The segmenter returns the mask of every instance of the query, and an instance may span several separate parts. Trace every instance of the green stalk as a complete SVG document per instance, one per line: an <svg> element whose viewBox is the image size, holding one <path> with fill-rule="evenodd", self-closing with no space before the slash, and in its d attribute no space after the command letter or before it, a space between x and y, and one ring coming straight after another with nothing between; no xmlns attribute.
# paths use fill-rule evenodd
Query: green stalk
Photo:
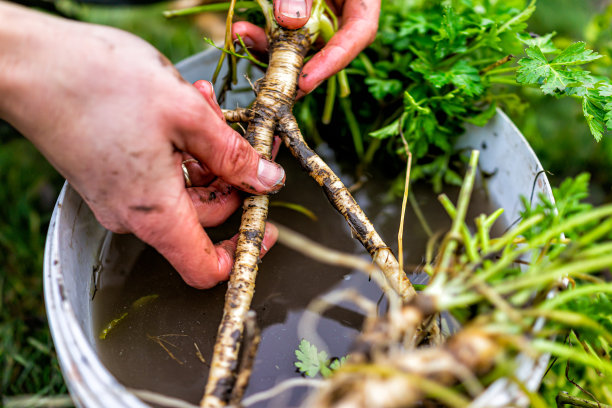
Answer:
<svg viewBox="0 0 612 408"><path fill-rule="evenodd" d="M530 288L531 289L544 285L549 285L560 279L567 277L571 277L578 273L584 273L597 271L612 266L612 254L608 256L586 260L580 260L564 264L553 264L542 270L534 270L530 275L518 276L512 281L500 283L496 285L496 289L500 294L509 293L513 291Z"/></svg>
<svg viewBox="0 0 612 408"><path fill-rule="evenodd" d="M349 96L351 92L350 89L347 72L346 73L346 69L342 69L344 70L339 71L337 75L340 90L339 95L341 98L345 98Z"/></svg>
<svg viewBox="0 0 612 408"><path fill-rule="evenodd" d="M492 75L497 74L501 74L511 72L515 72L518 68L518 66L512 66L514 67L510 67L498 68L494 69L485 73L484 76Z"/></svg>
<svg viewBox="0 0 612 408"><path fill-rule="evenodd" d="M359 159L362 159L364 155L364 150L362 137L357 120L352 111L351 107L351 103L350 99L344 98L340 98L340 105L345 115L348 126L352 136L355 151Z"/></svg>
<svg viewBox="0 0 612 408"><path fill-rule="evenodd" d="M539 306L541 309L548 310L556 309L560 306L573 300L574 299L586 296L595 295L602 293L607 293L612 294L612 283L603 283L601 284L597 284L579 287L574 289L569 289L556 295L554 298L546 300Z"/></svg>
<svg viewBox="0 0 612 408"><path fill-rule="evenodd" d="M557 408L562 408L568 405L573 407L586 408L612 408L612 405L603 404L597 401L592 401L584 399L569 395L567 392L563 391L558 394L555 400L556 400Z"/></svg>
<svg viewBox="0 0 612 408"><path fill-rule="evenodd" d="M164 17L171 18L190 15L207 12L221 12L228 11L230 7L230 2L223 2L221 3L217 3L209 4L188 8L177 10L167 10L162 13ZM257 7L258 3L255 1L237 1L235 7L241 9L248 9Z"/></svg>
<svg viewBox="0 0 612 408"><path fill-rule="evenodd" d="M608 375L612 375L612 364L608 361L599 359L598 357L590 355L578 348L572 347L553 341L542 339L535 339L530 342L531 347L537 351L543 353L549 353L558 357L564 360L568 360L590 366L604 372Z"/></svg>
<svg viewBox="0 0 612 408"><path fill-rule="evenodd" d="M488 79L490 83L504 84L511 85L518 85L518 84L514 78L515 77L505 76L496 76L494 77L489 77Z"/></svg>
<svg viewBox="0 0 612 408"><path fill-rule="evenodd" d="M434 235L423 213L422 212L420 207L414 195L409 195L408 199L409 199L411 206L420 224L429 239Z"/></svg>
<svg viewBox="0 0 612 408"><path fill-rule="evenodd" d="M474 184L479 154L479 150L472 150L465 178L459 194L456 216L454 217L451 229L446 238L446 243L443 247L442 255L435 269L446 273L450 265L451 259L457 248L459 239L461 239L460 232L462 224L463 225L467 211Z"/></svg>
<svg viewBox="0 0 612 408"><path fill-rule="evenodd" d="M462 222L460 228L461 234L463 239L463 243L470 261L472 262L476 262L480 260L480 257L476 248L476 242L473 240L469 230L465 222ZM443 207L450 217L454 220L457 215L457 211L452 202L445 194L441 194L438 198Z"/></svg>
<svg viewBox="0 0 612 408"><path fill-rule="evenodd" d="M574 312L566 310L548 310L528 309L521 312L525 315L535 317L543 317L549 320L561 323L570 328L582 327L591 329L595 331L609 342L612 342L612 334L603 326L594 320L579 312Z"/></svg>
<svg viewBox="0 0 612 408"><path fill-rule="evenodd" d="M323 114L321 119L323 124L328 125L331 121L335 99L336 99L337 75L334 75L328 79L327 84L326 96L324 104Z"/></svg>

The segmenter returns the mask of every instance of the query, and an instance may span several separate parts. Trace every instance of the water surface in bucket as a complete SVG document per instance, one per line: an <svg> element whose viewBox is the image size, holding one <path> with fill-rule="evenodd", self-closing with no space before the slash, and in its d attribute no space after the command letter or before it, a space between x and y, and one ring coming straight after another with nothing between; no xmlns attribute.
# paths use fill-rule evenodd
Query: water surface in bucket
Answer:
<svg viewBox="0 0 612 408"><path fill-rule="evenodd" d="M168 263L150 247L135 253L136 239L130 236L113 236L109 252L122 254L115 266L103 269L94 300L94 333L97 337L111 321L127 314L108 331L105 339L97 339L97 351L103 363L120 382L130 388L150 390L198 404L203 392L217 329L222 313L225 284L203 291L188 287ZM382 294L377 285L359 272L321 264L278 244L269 253L260 265L252 308L257 314L257 322L262 331L262 339L246 396L265 390L286 379L299 377L295 367L295 351L300 341L297 326L312 299L338 289L354 288L373 301L378 301ZM367 257L366 251L353 239L344 219L330 205L321 189L301 170L292 158L283 155L278 159L287 171L287 185L272 200L298 203L313 211L319 219L314 221L296 211L281 207L271 207L269 218L303 234L330 248ZM388 199L389 182L376 176L355 193L356 198L383 237L397 254L397 233L401 203L399 199ZM346 302L331 308L318 318L317 333L325 343L317 346L328 351L329 357L346 355L364 319L358 308ZM410 205L407 209L404 237L404 254L406 269L415 270L422 264L428 238ZM418 186L409 194L414 194L427 221L434 232L448 229L450 222L429 186ZM255 407L289 407L299 405L306 389L296 389ZM473 195L469 219L482 212L491 212L492 206L481 189ZM209 232L214 239L224 239L236 232L239 216L235 216L230 223ZM343 174L330 153L322 154L348 185L352 182L350 174ZM413 282L422 283L424 276L411 276ZM132 305L140 298L157 295L140 301L141 305ZM454 201L458 191L449 191L449 195ZM313 340L306 332L303 337Z"/></svg>

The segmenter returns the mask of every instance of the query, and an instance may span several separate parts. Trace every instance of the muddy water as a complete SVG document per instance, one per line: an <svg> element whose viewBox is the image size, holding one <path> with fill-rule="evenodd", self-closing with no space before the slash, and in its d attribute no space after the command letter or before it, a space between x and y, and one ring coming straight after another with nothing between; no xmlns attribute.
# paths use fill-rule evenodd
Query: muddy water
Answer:
<svg viewBox="0 0 612 408"><path fill-rule="evenodd" d="M218 324L221 318L225 284L206 291L198 291L187 286L163 258L152 249L141 245L131 236L114 236L110 246L111 253L120 254L117 264L104 267L94 300L94 332L97 336L114 319L128 313L108 331L105 339L98 339L97 347L101 360L120 382L131 388L146 389L183 399L197 404L202 396ZM267 389L285 379L299 377L294 366L294 353L300 341L296 327L311 300L337 289L354 288L375 302L382 296L378 287L359 272L322 265L278 244L265 258L260 267L253 305L262 334L262 340L246 396ZM318 218L317 222L289 208L272 206L269 219L290 227L331 248L367 256L360 244L351 238L350 231L341 215L331 208L323 192L297 166L291 158L279 157L287 172L287 186L273 200L299 203L314 212ZM317 333L326 344L316 344L331 356L346 355L364 317L354 305L343 303L328 310L318 321ZM373 179L354 195L396 254L400 205L399 200L390 200L387 194L389 183L381 179ZM415 269L423 262L427 237L410 206L407 211L404 238L405 263ZM432 230L448 229L450 222L430 189L423 185L412 191ZM254 406L284 407L297 406L304 395L305 389L294 389L266 403ZM209 232L217 239L227 238L234 233L239 217L235 216L229 224ZM491 206L481 192L473 199L478 208L472 214L490 210ZM342 177L348 186L352 183L350 175L344 173ZM424 276L416 276L411 280L422 283ZM327 162L335 162L327 151ZM342 173L336 164L333 169Z"/></svg>

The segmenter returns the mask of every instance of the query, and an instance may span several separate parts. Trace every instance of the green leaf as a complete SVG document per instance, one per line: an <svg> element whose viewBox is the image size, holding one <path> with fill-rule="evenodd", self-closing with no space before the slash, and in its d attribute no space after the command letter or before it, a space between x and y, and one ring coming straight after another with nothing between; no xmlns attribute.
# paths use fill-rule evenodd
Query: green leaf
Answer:
<svg viewBox="0 0 612 408"><path fill-rule="evenodd" d="M402 84L400 80L394 79L385 79L369 77L365 79L365 83L368 85L368 89L374 98L381 100L388 96L397 96L402 90Z"/></svg>
<svg viewBox="0 0 612 408"><path fill-rule="evenodd" d="M302 339L297 350L294 352L298 361L294 363L301 373L303 373L310 377L315 377L320 372L324 373L322 370L328 369L328 354L324 351L318 351L317 347L306 340L307 339Z"/></svg>
<svg viewBox="0 0 612 408"><path fill-rule="evenodd" d="M466 117L465 120L467 122L473 124L477 126L485 126L489 121L496 113L497 105L494 101L484 110L478 114L470 117Z"/></svg>
<svg viewBox="0 0 612 408"><path fill-rule="evenodd" d="M398 135L399 135L399 127L398 127L400 118L390 124L373 132L369 132L369 136L378 139L384 139Z"/></svg>
<svg viewBox="0 0 612 408"><path fill-rule="evenodd" d="M550 62L546 58L541 49L537 46L532 46L526 50L527 58L521 59L518 63L520 67L517 72L517 79L518 83L535 84L539 85L545 94L551 94L559 92L565 92L572 94L584 95L587 89L592 88L596 80L591 76L589 72L579 69L568 69L567 66L571 66L578 65L590 62L601 57L591 50L585 49L585 43L578 42L569 46Z"/></svg>
<svg viewBox="0 0 612 408"><path fill-rule="evenodd" d="M447 71L435 70L430 69L424 64L413 64L412 67L419 72L423 73L426 79L438 89L448 84L452 84L461 90L468 96L473 96L481 94L484 90L478 70L470 65L466 60L461 60L456 63Z"/></svg>
<svg viewBox="0 0 612 408"><path fill-rule="evenodd" d="M346 363L347 357L349 356L344 356L338 359L334 359L330 365L330 369L333 371L337 370L339 368Z"/></svg>
<svg viewBox="0 0 612 408"><path fill-rule="evenodd" d="M603 57L592 50L588 49L587 50L584 42L578 42L571 45L564 50L551 62L551 66L581 65Z"/></svg>
<svg viewBox="0 0 612 408"><path fill-rule="evenodd" d="M533 36L528 33L518 33L517 37L521 42L529 47L538 47L544 54L551 53L558 53L560 50L552 43L552 38L557 32L552 32L542 36Z"/></svg>
<svg viewBox="0 0 612 408"><path fill-rule="evenodd" d="M611 113L607 113L600 97L592 92L590 92L582 99L582 110L590 130L596 141L599 142L603 136L605 123L607 118Z"/></svg>
<svg viewBox="0 0 612 408"><path fill-rule="evenodd" d="M473 96L481 94L483 92L484 88L481 82L481 79L477 69L469 65L468 61L461 60L453 66L450 72L452 76L451 82L456 86L463 89L464 93L469 96Z"/></svg>

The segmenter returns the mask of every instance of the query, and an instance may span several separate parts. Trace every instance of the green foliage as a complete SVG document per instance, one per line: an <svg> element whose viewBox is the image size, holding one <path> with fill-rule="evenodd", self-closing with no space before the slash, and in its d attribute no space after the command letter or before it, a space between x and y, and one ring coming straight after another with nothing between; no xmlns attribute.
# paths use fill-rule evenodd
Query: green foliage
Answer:
<svg viewBox="0 0 612 408"><path fill-rule="evenodd" d="M612 125L612 100L609 81L584 69L580 66L600 59L601 55L587 48L581 41L560 49L553 42L554 32L539 37L528 32L526 23L535 11L535 2L520 0L499 2L477 1L434 1L422 2L393 0L383 2L378 35L374 43L351 64L348 70L352 93L353 111L368 146L361 168L378 163L394 175L402 178L406 153L402 137L406 140L413 159L412 181L425 177L438 192L444 183L457 184L460 178L448 174L457 170L453 162L453 147L466 122L482 126L494 115L498 106L512 113L525 111L519 87L539 87L545 95L568 96L582 100L583 115L594 137L600 141L607 128ZM338 134L337 129L345 128L346 116L337 112L330 126L334 138L327 142L345 147L351 144L348 138L355 133L345 129ZM324 98L324 89L314 93L310 98ZM518 63L512 62L513 55L526 54ZM308 103L315 108L323 103ZM305 124L304 128L313 129L312 124ZM319 129L320 134L325 135L325 129Z"/></svg>
<svg viewBox="0 0 612 408"><path fill-rule="evenodd" d="M31 394L53 394L66 392L48 329L42 297L42 266L45 235L54 202L62 182L61 178L31 144L5 123L0 122L0 235L0 395Z"/></svg>
<svg viewBox="0 0 612 408"><path fill-rule="evenodd" d="M451 240L446 237L440 246L441 261L424 266L433 279L422 293L431 296L441 310L451 313L466 331L472 329L496 333L499 344L503 344L498 361L514 361L519 351L531 355L551 353L553 363L540 391L551 405L559 392L567 391L575 395L585 389L591 393L583 396L606 403L612 402L612 385L604 379L612 375L612 285L601 278L612 265L612 205L594 207L586 203L589 177L584 174L568 180L554 190L556 205L540 196L541 203L523 212L521 221L498 238L490 238L491 217L480 216L476 223L477 231L472 233L457 215L465 200L461 195L456 209L448 200L442 200L455 225L462 222L458 249L454 249L451 269L440 265L448 254ZM500 364L495 372L489 374L489 380L514 373L516 366ZM529 208L531 203L524 199L525 206Z"/></svg>
<svg viewBox="0 0 612 408"><path fill-rule="evenodd" d="M313 377L320 373L325 378L329 377L332 373L344 364L346 360L345 356L338 359L334 359L330 360L327 353L324 351L318 351L317 347L305 339L302 339L295 353L297 360L294 364L302 374Z"/></svg>
<svg viewBox="0 0 612 408"><path fill-rule="evenodd" d="M549 41L543 44L547 52L558 54L555 58L549 61L541 48L536 43L526 50L527 58L521 59L518 63L520 67L517 72L517 82L525 84L538 85L544 93L559 96L575 96L582 99L583 113L591 132L597 141L600 141L604 133L604 129L612 129L612 86L608 80L599 80L588 72L574 66L585 64L598 59L602 56L584 47L586 43L580 42L572 44L562 51L557 50Z"/></svg>

